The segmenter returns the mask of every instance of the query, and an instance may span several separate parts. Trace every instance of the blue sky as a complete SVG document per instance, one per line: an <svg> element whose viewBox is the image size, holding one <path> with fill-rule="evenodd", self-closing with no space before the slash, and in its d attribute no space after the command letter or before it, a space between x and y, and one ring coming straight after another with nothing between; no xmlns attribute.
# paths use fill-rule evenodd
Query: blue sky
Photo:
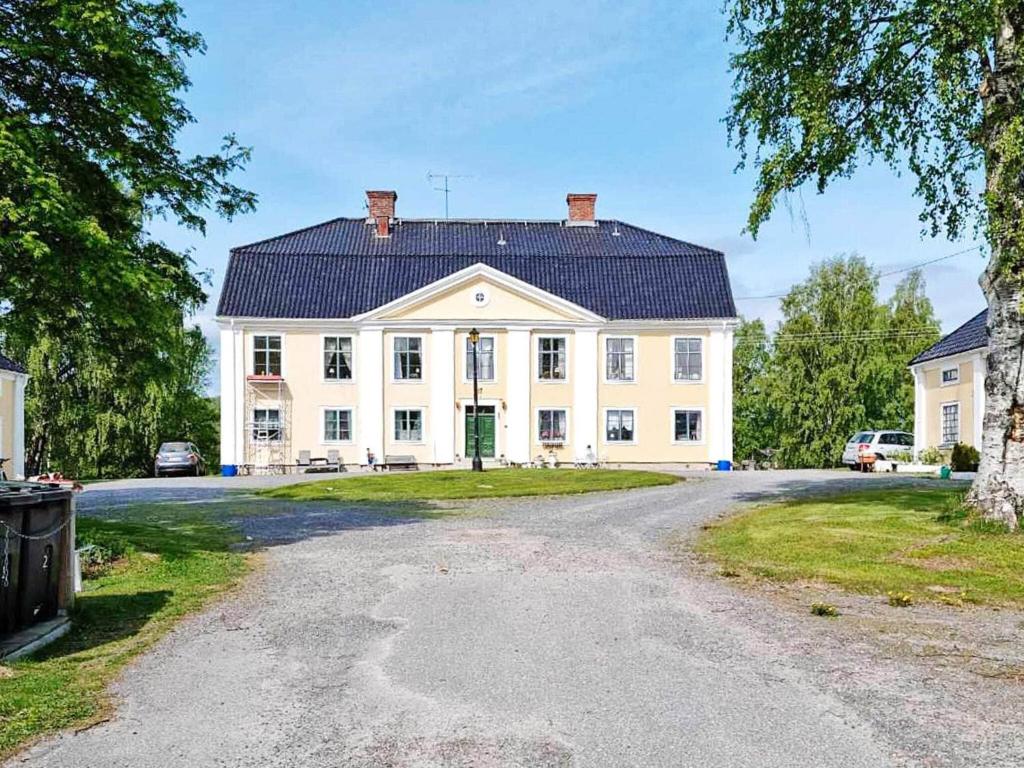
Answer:
<svg viewBox="0 0 1024 768"><path fill-rule="evenodd" d="M259 0L183 0L189 26L204 33L209 51L188 63L194 86L185 98L199 121L181 136L185 151L210 151L229 130L254 149L252 164L236 180L260 195L258 212L230 222L211 220L206 238L157 221L151 231L173 246L192 248L199 267L211 273L210 304L198 319L209 330L230 247L340 216L362 215L365 188L397 189L399 216L443 216L443 198L425 178L430 171L469 175L452 181L451 215L462 217L563 218L566 191L598 192L598 217L615 218L726 251L736 296L774 294L805 278L809 265L840 253L859 253L885 272L960 250L966 244L921 238L912 182L881 167L867 168L819 196L811 189L779 209L755 241L742 233L754 180L749 172L734 173L737 156L721 123L731 95L724 24L719 2L598 1L388 2L297 0L289 4ZM984 262L969 253L925 270L929 293L946 332L985 306L976 281ZM777 322L776 301L741 301L741 314ZM882 280L886 294L898 278Z"/></svg>

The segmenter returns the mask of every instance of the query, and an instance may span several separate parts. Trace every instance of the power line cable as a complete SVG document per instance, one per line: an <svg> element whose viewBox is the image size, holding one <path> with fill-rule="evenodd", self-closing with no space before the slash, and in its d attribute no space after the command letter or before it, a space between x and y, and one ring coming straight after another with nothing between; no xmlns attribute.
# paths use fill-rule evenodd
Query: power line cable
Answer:
<svg viewBox="0 0 1024 768"><path fill-rule="evenodd" d="M983 245L977 245L972 247L919 263L911 266L890 271L878 275L879 279L911 271L938 263L959 256L976 251L984 247ZM784 298L789 294L789 290L788 292L780 293L756 296L749 296L735 297L735 301L758 300L763 300Z"/></svg>

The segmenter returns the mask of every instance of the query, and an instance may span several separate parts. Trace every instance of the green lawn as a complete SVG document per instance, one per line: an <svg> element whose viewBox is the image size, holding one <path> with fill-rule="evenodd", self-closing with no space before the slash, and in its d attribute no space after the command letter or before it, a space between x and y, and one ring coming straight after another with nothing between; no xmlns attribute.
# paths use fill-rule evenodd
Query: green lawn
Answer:
<svg viewBox="0 0 1024 768"><path fill-rule="evenodd" d="M820 581L862 593L908 593L914 601L937 600L950 603L975 602L1024 605L1024 537L966 517L959 502L960 491L943 488L907 488L863 491L829 497L794 501L751 509L710 527L698 542L698 548L716 560L726 573L786 581Z"/></svg>
<svg viewBox="0 0 1024 768"><path fill-rule="evenodd" d="M128 551L105 574L85 582L85 592L77 597L71 633L31 658L0 667L0 760L34 738L59 729L88 723L101 718L108 709L107 686L125 665L159 639L183 616L199 609L211 599L238 582L250 566L246 557L229 549L237 535L226 526L193 517L177 519L173 525L123 521L109 522L80 517L77 524L80 539L109 543Z"/></svg>
<svg viewBox="0 0 1024 768"><path fill-rule="evenodd" d="M363 502L393 502L431 500L459 500L463 499L571 494L667 485L680 481L677 476L656 472L593 469L497 469L479 473L464 470L368 474L354 477L291 485L262 491L261 495L276 499Z"/></svg>

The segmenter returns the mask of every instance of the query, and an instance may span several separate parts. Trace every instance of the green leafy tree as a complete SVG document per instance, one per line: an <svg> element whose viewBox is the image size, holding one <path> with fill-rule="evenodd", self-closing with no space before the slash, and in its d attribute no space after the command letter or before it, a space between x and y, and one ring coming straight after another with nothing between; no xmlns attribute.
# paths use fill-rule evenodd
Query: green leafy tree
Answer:
<svg viewBox="0 0 1024 768"><path fill-rule="evenodd" d="M180 350L184 318L206 300L189 255L149 238L145 225L156 215L203 232L208 211L227 217L253 209L255 196L229 182L230 175L245 165L250 152L228 135L216 154L185 156L175 144L181 130L194 120L180 96L189 86L184 60L204 50L202 37L181 27L181 8L171 0L0 0L0 331L10 352L26 360L30 371L28 465L38 470L46 460L56 424L80 426L106 412L105 434L116 432L115 419L138 420L142 413L107 411L107 403L68 400L68 393L95 393L106 387L115 403L124 386L130 387L119 407L138 406L137 389L159 385ZM112 456L121 445L96 443Z"/></svg>
<svg viewBox="0 0 1024 768"><path fill-rule="evenodd" d="M1021 314L1024 279L1024 71L1024 3L1014 0L730 0L728 30L738 50L733 56L734 94L727 125L741 152L741 163L752 162L758 176L748 227L754 234L773 211L779 196L812 183L820 193L835 179L851 176L862 162L881 161L898 170L908 169L916 179L924 226L933 236L945 232L951 239L978 229L986 234L992 255L981 281L989 306L989 347L982 459L970 499L988 516L1016 526L1024 507L1024 319Z"/></svg>
<svg viewBox="0 0 1024 768"><path fill-rule="evenodd" d="M771 343L762 320L756 319L752 321L742 321L734 335L733 376L733 451L737 460L762 459L760 451L777 448L778 436L775 423L773 404L768 387L768 373L771 360Z"/></svg>
<svg viewBox="0 0 1024 768"><path fill-rule="evenodd" d="M795 286L782 301L783 318L775 338L765 387L774 412L773 425L778 434L779 461L786 467L827 467L840 465L842 449L853 432L870 428L909 429L913 419L913 389L907 365L912 357L938 339L939 332L919 274L913 273L898 286L889 305L877 301L878 276L861 257L838 257L813 268L808 280Z"/></svg>

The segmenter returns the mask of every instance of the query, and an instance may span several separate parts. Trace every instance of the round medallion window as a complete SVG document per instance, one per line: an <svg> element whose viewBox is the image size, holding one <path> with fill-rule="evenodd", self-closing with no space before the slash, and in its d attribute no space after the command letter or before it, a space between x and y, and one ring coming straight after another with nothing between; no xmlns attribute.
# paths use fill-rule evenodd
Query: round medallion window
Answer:
<svg viewBox="0 0 1024 768"><path fill-rule="evenodd" d="M490 295L488 291L482 287L473 291L472 298L473 304L477 307L484 307L489 303Z"/></svg>

